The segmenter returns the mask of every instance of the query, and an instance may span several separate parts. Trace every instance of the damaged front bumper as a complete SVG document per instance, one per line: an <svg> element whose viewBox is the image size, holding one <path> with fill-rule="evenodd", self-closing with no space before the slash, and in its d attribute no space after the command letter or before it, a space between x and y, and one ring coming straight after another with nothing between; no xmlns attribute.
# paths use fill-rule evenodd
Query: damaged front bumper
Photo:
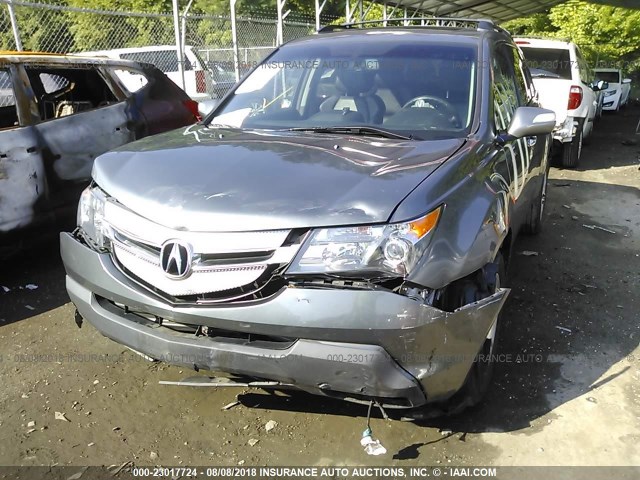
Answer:
<svg viewBox="0 0 640 480"><path fill-rule="evenodd" d="M563 123L556 126L552 133L553 139L557 142L563 143L567 143L571 142L576 135L577 131L580 126L580 122L576 117L568 116Z"/></svg>
<svg viewBox="0 0 640 480"><path fill-rule="evenodd" d="M61 252L67 273L66 284L71 299L82 316L106 336L154 359L198 369L223 372L293 385L301 390L351 400L375 399L387 407L417 407L429 402L446 400L461 387L472 364L508 295L508 289L501 289L493 295L452 312L441 311L417 300L385 290L352 290L332 288L306 288L286 287L270 297L253 303L214 306L174 305L142 288L121 272L109 255L92 250L67 233L61 233ZM216 334L198 335L167 327L171 322L208 328Z"/></svg>

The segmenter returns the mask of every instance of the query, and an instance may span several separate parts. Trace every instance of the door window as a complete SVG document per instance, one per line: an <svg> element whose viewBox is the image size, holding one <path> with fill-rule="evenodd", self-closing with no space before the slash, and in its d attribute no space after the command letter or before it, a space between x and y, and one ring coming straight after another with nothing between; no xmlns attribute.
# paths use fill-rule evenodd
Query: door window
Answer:
<svg viewBox="0 0 640 480"><path fill-rule="evenodd" d="M77 66L71 68L50 66L39 68L40 67L25 66L37 101L41 120L48 120L76 114L82 112L109 105L118 101L114 93L97 70L91 67Z"/></svg>
<svg viewBox="0 0 640 480"><path fill-rule="evenodd" d="M515 73L515 79L519 100L519 106L527 106L535 96L535 91L532 82L527 74L528 70L526 69L523 57L516 47L510 47L510 53L512 54Z"/></svg>
<svg viewBox="0 0 640 480"><path fill-rule="evenodd" d="M499 46L494 53L492 64L494 107L494 119L497 131L507 131L516 109L527 101L527 96L525 80L521 71L519 77L516 71L521 68L516 64L514 69L514 48L505 44ZM530 164L530 153L524 137L505 144L505 154L512 181L511 185L513 198L517 199L520 195L525 184Z"/></svg>
<svg viewBox="0 0 640 480"><path fill-rule="evenodd" d="M518 96L516 84L514 80L515 73L513 67L512 55L505 46L500 46L494 53L492 61L492 67L493 85L492 85L494 104L494 119L496 127L498 131L503 131L507 129L510 123L514 113L520 102Z"/></svg>

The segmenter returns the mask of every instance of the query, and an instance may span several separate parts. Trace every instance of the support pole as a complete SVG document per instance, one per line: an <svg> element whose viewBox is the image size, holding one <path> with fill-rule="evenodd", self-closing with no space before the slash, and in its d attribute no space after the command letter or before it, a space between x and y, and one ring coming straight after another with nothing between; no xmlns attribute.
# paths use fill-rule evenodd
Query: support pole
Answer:
<svg viewBox="0 0 640 480"><path fill-rule="evenodd" d="M177 53L179 73L181 81L182 88L186 91L186 84L184 70L184 54L183 50L181 46L180 23L180 17L178 4L178 0L173 0L173 15L174 25L175 41Z"/></svg>
<svg viewBox="0 0 640 480"><path fill-rule="evenodd" d="M9 0L7 4L12 29L17 51L23 51L23 47L20 36L13 4L11 0Z"/></svg>
<svg viewBox="0 0 640 480"><path fill-rule="evenodd" d="M236 11L236 6L237 0L230 0L231 26L232 37L233 57L234 68L235 74L236 82L240 80L239 60L239 56L237 34Z"/></svg>
<svg viewBox="0 0 640 480"><path fill-rule="evenodd" d="M286 0L277 0L277 31L276 42L278 46L282 45L284 42L283 36L283 32L284 14L283 14L285 3L286 5Z"/></svg>
<svg viewBox="0 0 640 480"><path fill-rule="evenodd" d="M363 23L374 5L374 2L371 2L366 10L362 13L361 20Z"/></svg>
<svg viewBox="0 0 640 480"><path fill-rule="evenodd" d="M320 0L315 0L315 15L316 27L316 31L319 31L321 26L320 21L321 14L326 4L327 0L325 0L320 4Z"/></svg>
<svg viewBox="0 0 640 480"><path fill-rule="evenodd" d="M185 50L186 43L187 21L187 16L194 0L190 0L182 14L181 23L182 21L181 32L181 46L183 53ZM205 69L208 68L208 64L207 66L203 66Z"/></svg>
<svg viewBox="0 0 640 480"><path fill-rule="evenodd" d="M386 0L383 4L383 27L387 27L387 21L388 15L387 8L387 4Z"/></svg>

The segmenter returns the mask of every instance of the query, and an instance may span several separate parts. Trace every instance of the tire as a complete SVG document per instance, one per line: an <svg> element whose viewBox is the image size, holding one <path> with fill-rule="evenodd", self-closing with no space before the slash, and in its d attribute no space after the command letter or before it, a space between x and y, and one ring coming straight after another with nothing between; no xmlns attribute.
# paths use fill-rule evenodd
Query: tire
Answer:
<svg viewBox="0 0 640 480"><path fill-rule="evenodd" d="M563 144L561 155L561 166L568 168L575 168L578 164L582 149L583 141L583 132L582 125L579 126L577 134L571 142Z"/></svg>
<svg viewBox="0 0 640 480"><path fill-rule="evenodd" d="M523 233L530 235L535 235L540 233L542 229L543 216L546 199L548 175L548 169L546 169L542 180L542 184L538 195L531 206L530 210L522 227Z"/></svg>

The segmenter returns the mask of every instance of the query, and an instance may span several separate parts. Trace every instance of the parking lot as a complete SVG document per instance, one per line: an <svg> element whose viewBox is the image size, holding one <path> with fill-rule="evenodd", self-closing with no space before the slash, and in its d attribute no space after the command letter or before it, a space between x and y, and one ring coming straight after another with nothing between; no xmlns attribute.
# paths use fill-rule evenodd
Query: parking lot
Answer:
<svg viewBox="0 0 640 480"><path fill-rule="evenodd" d="M483 404L456 417L408 422L399 415L387 421L374 409L373 430L389 453L369 458L358 442L366 424L367 406L353 405L301 394L269 393L259 390L196 388L159 385L160 380L177 380L197 374L146 360L100 335L87 322L78 330L64 284L64 270L55 244L30 250L3 264L0 271L0 373L4 385L0 391L1 465L111 465L131 461L137 465L386 465L396 462L400 465L638 465L640 461L640 362L638 308L640 304L640 136L634 135L640 109L631 106L617 115L604 115L576 170L552 169L543 234L519 239L510 269L511 295L506 306L501 355L492 387ZM277 423L269 432L264 427L270 420ZM239 404L223 409L237 399Z"/></svg>

